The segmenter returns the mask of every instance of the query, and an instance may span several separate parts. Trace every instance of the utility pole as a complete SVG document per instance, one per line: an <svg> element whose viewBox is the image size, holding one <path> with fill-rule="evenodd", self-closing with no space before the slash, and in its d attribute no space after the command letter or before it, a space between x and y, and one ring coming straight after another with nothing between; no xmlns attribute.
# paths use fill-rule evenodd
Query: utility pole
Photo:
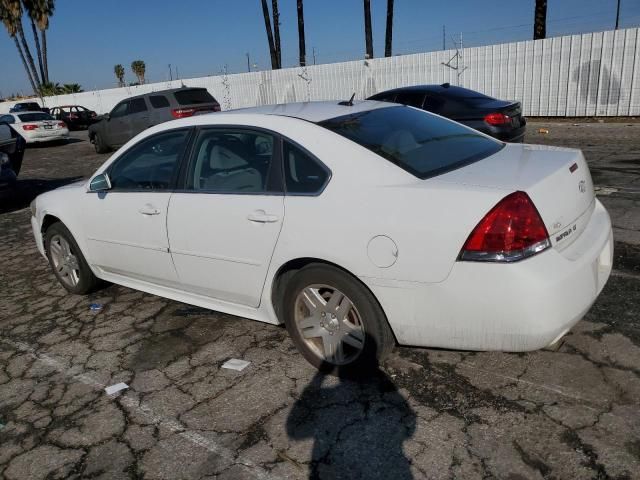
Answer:
<svg viewBox="0 0 640 480"><path fill-rule="evenodd" d="M247 59L247 66L248 72L251 72L250 59L250 55L247 51L246 55Z"/></svg>
<svg viewBox="0 0 640 480"><path fill-rule="evenodd" d="M621 0L617 0L616 20L615 25L615 30L617 30L619 29L619 25L620 9Z"/></svg>
<svg viewBox="0 0 640 480"><path fill-rule="evenodd" d="M442 50L446 50L446 38L445 25L443 25L442 30Z"/></svg>
<svg viewBox="0 0 640 480"><path fill-rule="evenodd" d="M316 65L316 48L314 47L312 47L313 59L313 64Z"/></svg>
<svg viewBox="0 0 640 480"><path fill-rule="evenodd" d="M168 64L168 66L170 77L170 81L174 80L173 79L172 71L171 66L171 64Z"/></svg>

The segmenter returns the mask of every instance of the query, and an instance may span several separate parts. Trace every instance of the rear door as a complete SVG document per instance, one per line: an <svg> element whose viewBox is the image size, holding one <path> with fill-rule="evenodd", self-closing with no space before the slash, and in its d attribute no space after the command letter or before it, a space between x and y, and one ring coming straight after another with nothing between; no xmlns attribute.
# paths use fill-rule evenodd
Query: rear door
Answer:
<svg viewBox="0 0 640 480"><path fill-rule="evenodd" d="M131 138L146 129L151 125L150 118L150 113L144 97L131 99L129 107L129 120L131 125L130 138Z"/></svg>
<svg viewBox="0 0 640 480"><path fill-rule="evenodd" d="M284 201L280 171L280 151L278 138L271 134L250 129L229 127L201 129L197 137L184 182L185 190L176 192L171 196L167 223L171 253L183 289L219 300L254 307L259 305L268 268L284 219Z"/></svg>

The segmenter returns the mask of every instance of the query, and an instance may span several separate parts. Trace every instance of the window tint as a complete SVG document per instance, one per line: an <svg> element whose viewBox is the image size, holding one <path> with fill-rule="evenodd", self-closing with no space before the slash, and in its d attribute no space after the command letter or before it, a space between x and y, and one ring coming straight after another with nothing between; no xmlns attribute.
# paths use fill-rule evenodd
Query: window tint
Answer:
<svg viewBox="0 0 640 480"><path fill-rule="evenodd" d="M112 118L116 118L121 117L127 114L127 113L129 102L126 101L119 104L111 111L110 116Z"/></svg>
<svg viewBox="0 0 640 480"><path fill-rule="evenodd" d="M50 115L43 112L41 113L37 112L39 113L30 113L20 114L18 115L19 119L23 122L40 121L50 120L54 120L54 118Z"/></svg>
<svg viewBox="0 0 640 480"><path fill-rule="evenodd" d="M188 130L175 131L162 133L145 139L132 147L119 158L109 169L109 174L113 190L165 190L170 187L174 172L181 158L186 145L189 132Z"/></svg>
<svg viewBox="0 0 640 480"><path fill-rule="evenodd" d="M433 94L427 94L424 103L423 108L428 111L440 114L446 102L443 98L437 95Z"/></svg>
<svg viewBox="0 0 640 480"><path fill-rule="evenodd" d="M11 115L7 115L0 117L0 123L13 124L15 123L15 120L13 116Z"/></svg>
<svg viewBox="0 0 640 480"><path fill-rule="evenodd" d="M312 157L299 148L285 141L284 148L284 174L287 194L312 194L321 191L328 180L329 174L326 168L320 164Z"/></svg>
<svg viewBox="0 0 640 480"><path fill-rule="evenodd" d="M137 99L133 99L130 101L129 112L127 113L132 114L139 113L145 111L147 111L147 106L145 101L144 98L135 98Z"/></svg>
<svg viewBox="0 0 640 480"><path fill-rule="evenodd" d="M168 100L165 96L161 95L152 95L154 96L149 96L149 98L150 102L154 109L155 108L162 108L169 107L169 104L170 105Z"/></svg>
<svg viewBox="0 0 640 480"><path fill-rule="evenodd" d="M395 102L411 106L418 108L422 108L423 103L425 95L421 92L404 92L398 94Z"/></svg>
<svg viewBox="0 0 640 480"><path fill-rule="evenodd" d="M197 139L191 165L188 176L188 189L201 190L211 192L235 192L239 193L248 192L258 193L273 190L269 188L269 176L273 162L274 140L273 135L245 130L221 129L202 130Z"/></svg>
<svg viewBox="0 0 640 480"><path fill-rule="evenodd" d="M420 178L429 178L474 162L498 152L504 147L503 143L486 137L469 128L418 110L398 106L373 110L334 118L319 124L361 145Z"/></svg>
<svg viewBox="0 0 640 480"><path fill-rule="evenodd" d="M175 97L178 103L181 105L202 104L207 103L216 103L215 99L210 95L206 89L185 89L174 92Z"/></svg>

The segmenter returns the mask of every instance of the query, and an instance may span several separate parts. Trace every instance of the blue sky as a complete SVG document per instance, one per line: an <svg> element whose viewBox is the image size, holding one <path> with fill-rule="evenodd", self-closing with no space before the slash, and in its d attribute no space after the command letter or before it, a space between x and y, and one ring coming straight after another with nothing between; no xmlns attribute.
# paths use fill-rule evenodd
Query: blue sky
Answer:
<svg viewBox="0 0 640 480"><path fill-rule="evenodd" d="M126 67L126 81L135 81L129 67L132 60L145 60L148 81L160 81L168 78L168 63L178 67L180 76L185 78L219 73L226 63L230 72L247 71L246 52L259 69L269 68L269 53L259 0L141 0L134 2L122 0L57 0L48 36L50 77L58 83L80 83L85 90L116 86L112 67L120 62ZM442 26L446 25L448 47L452 46L451 36L463 32L465 46L531 39L534 0L451 0L444 2L429 0L395 0L394 54L436 50L442 48ZM363 8L361 0L305 0L305 22L308 62L312 63L312 48L315 47L318 64L364 57L364 40ZM614 25L616 0L549 0L547 36L611 29ZM0 96L30 89L14 43L0 26ZM279 0L281 19L281 37L284 66L293 66L298 62L296 0ZM386 7L386 0L372 0L374 56L383 56ZM640 26L640 0L622 0L621 27Z"/></svg>

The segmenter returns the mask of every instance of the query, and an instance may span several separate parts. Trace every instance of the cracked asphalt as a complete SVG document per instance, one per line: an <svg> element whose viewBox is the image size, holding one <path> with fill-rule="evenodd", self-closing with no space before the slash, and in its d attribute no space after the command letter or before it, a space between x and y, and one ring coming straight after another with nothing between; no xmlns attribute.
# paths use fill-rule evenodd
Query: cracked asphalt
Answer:
<svg viewBox="0 0 640 480"><path fill-rule="evenodd" d="M84 132L74 133L75 143L28 149L18 190L0 204L0 477L8 479L105 478L256 479L356 478L407 479L438 478L573 479L640 478L640 204L640 124L529 123L528 142L583 147L601 198L611 212L617 241L613 275L595 305L566 337L559 350L516 354L398 348L377 374L359 381L320 375L298 355L283 328L196 308L118 286L110 286L88 297L70 295L58 285L43 258L37 253L30 229L28 204L35 194L91 174L107 157L94 154ZM252 362L241 372L220 368L231 357ZM130 388L110 397L103 387L125 381ZM101 311L90 311L90 303L103 304ZM549 128L549 135L536 132L542 126Z"/></svg>

